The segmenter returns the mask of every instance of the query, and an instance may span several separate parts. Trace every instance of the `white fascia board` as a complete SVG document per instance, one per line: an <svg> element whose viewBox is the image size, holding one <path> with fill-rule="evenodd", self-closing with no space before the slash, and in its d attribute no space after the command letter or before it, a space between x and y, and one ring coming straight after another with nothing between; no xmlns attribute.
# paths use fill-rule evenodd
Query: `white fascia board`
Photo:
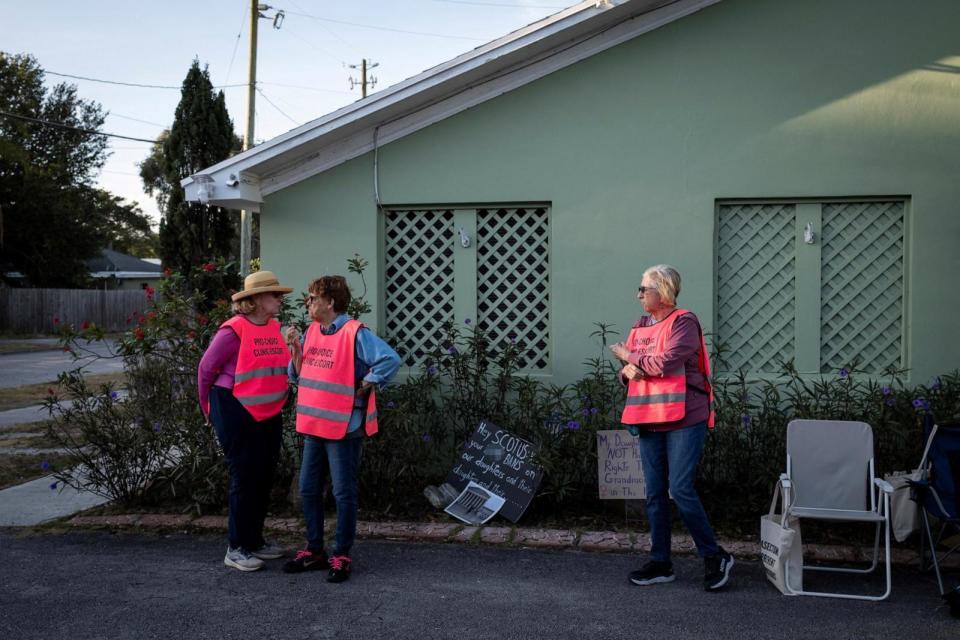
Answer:
<svg viewBox="0 0 960 640"><path fill-rule="evenodd" d="M237 178L236 167L231 170L223 170L212 173L205 171L198 175L208 176L212 180L206 183L206 187L209 194L207 204L237 210L241 209L251 211L259 212L263 199L260 190L259 179L247 173L240 173ZM185 197L188 202L194 202L199 200L198 193L202 183L191 178L189 183L184 182Z"/></svg>
<svg viewBox="0 0 960 640"><path fill-rule="evenodd" d="M423 107L411 114L378 126L376 145L380 147L545 76L721 1L717 0L679 0L661 8L626 20L599 34L588 35L576 44L565 43L530 60L524 62L474 86L465 88L455 95ZM266 196L373 150L375 126L369 126L318 151L293 158L279 170L260 178L261 195Z"/></svg>

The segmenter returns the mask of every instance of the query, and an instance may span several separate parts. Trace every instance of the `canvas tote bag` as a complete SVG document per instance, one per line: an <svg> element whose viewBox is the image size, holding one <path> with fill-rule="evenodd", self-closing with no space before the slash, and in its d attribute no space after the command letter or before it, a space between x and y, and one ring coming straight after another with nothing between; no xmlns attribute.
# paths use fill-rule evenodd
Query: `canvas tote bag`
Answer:
<svg viewBox="0 0 960 640"><path fill-rule="evenodd" d="M910 472L894 472L885 476L884 479L892 485L894 491L890 499L890 516L893 535L897 542L903 542L913 533L919 531L920 522L918 504L911 499L909 481L919 481L923 480L928 453L938 426L934 425L933 430L927 440L921 461L921 466Z"/></svg>
<svg viewBox="0 0 960 640"><path fill-rule="evenodd" d="M782 499L782 485L778 482L774 493L769 512L761 517L761 558L767 578L774 584L781 593L792 595L786 588L786 568L789 563L790 570L790 589L794 591L802 591L802 551L799 521L795 518L789 518L784 514L775 514L778 496Z"/></svg>

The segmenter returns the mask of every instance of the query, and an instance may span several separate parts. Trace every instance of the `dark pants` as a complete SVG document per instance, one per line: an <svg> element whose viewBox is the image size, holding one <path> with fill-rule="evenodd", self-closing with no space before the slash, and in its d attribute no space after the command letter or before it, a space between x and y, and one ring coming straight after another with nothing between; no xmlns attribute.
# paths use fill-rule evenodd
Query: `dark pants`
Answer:
<svg viewBox="0 0 960 640"><path fill-rule="evenodd" d="M211 406L210 417L225 456L230 475L229 504L229 543L232 548L242 547L250 552L264 546L263 527L280 450L282 434L282 418L280 414L258 423L233 395L230 389L214 386L210 395Z"/></svg>
<svg viewBox="0 0 960 640"><path fill-rule="evenodd" d="M358 509L358 479L361 454L364 437L354 437L336 441L305 435L303 458L300 474L300 490L307 533L307 546L310 551L318 553L324 550L323 536L324 520L323 491L328 473L331 479L333 495L336 503L337 517L333 555L348 555L355 538Z"/></svg>

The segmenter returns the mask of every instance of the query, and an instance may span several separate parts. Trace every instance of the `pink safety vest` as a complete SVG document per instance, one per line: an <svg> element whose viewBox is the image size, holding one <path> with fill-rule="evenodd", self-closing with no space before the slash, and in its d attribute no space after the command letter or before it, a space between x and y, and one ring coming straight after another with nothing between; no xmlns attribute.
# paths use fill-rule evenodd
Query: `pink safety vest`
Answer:
<svg viewBox="0 0 960 640"><path fill-rule="evenodd" d="M665 371L661 377L645 377L640 380L629 380L627 397L621 420L625 424L657 424L680 421L685 415L686 383L685 366L681 363L676 370ZM664 320L650 326L632 328L625 345L630 352L642 355L657 355L663 353L677 318L690 311L678 309ZM704 338L701 331L698 367L705 377L706 391L709 397L710 411L706 425L712 429L715 422L713 389L709 382L710 366Z"/></svg>
<svg viewBox="0 0 960 640"><path fill-rule="evenodd" d="M333 440L342 439L346 434L353 407L356 390L355 363L355 347L357 331L365 326L358 321L351 319L332 335L324 335L320 329L320 324L314 321L308 328L303 348L303 359L299 379L296 426L297 432ZM371 390L368 400L364 428L367 436L373 436L378 430L375 390Z"/></svg>
<svg viewBox="0 0 960 640"><path fill-rule="evenodd" d="M280 413L286 400L288 392L287 371L290 355L281 334L279 322L272 318L264 325L257 325L242 315L235 315L220 326L232 329L239 337L241 341L234 378L233 395L257 421L263 421Z"/></svg>

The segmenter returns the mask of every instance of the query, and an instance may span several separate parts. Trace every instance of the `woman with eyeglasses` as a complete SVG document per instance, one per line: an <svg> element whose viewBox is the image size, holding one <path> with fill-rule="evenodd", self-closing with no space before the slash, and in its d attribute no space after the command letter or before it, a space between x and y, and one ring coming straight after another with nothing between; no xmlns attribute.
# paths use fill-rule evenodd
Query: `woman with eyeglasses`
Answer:
<svg viewBox="0 0 960 640"><path fill-rule="evenodd" d="M671 496L705 563L704 588L709 591L722 589L727 583L735 559L718 544L694 485L707 431L714 424L713 394L709 379L710 366L702 329L696 316L688 310L676 308L676 299L680 291L681 278L677 270L669 265L656 265L644 271L638 297L646 312L633 327L626 342L611 345L610 350L623 364L620 377L629 389L621 421L632 434L638 437L646 488L646 510L651 532L651 548L648 562L640 569L629 574L630 583L642 586L674 581L671 559Z"/></svg>
<svg viewBox="0 0 960 640"><path fill-rule="evenodd" d="M282 410L288 395L287 371L290 355L275 316L279 313L283 296L293 290L282 285L271 271L259 271L246 276L243 290L232 296L234 316L221 325L201 359L198 370L199 401L204 414L213 426L227 462L230 476L229 503L229 542L223 564L241 571L254 571L264 566L264 560L283 557L283 550L263 538L263 527L282 439Z"/></svg>
<svg viewBox="0 0 960 640"><path fill-rule="evenodd" d="M328 582L341 583L349 579L353 566L351 551L356 532L358 509L358 482L363 441L378 432L376 391L383 388L397 372L401 363L399 356L390 346L347 312L351 299L350 289L342 274L319 277L310 283L306 302L312 322L302 337L294 326L287 329L286 338L292 352L289 376L298 383L296 431L303 435L304 443L299 484L307 536L306 546L282 567L286 573L326 570ZM328 474L336 507L336 525L332 549L329 555L324 544L324 490Z"/></svg>

